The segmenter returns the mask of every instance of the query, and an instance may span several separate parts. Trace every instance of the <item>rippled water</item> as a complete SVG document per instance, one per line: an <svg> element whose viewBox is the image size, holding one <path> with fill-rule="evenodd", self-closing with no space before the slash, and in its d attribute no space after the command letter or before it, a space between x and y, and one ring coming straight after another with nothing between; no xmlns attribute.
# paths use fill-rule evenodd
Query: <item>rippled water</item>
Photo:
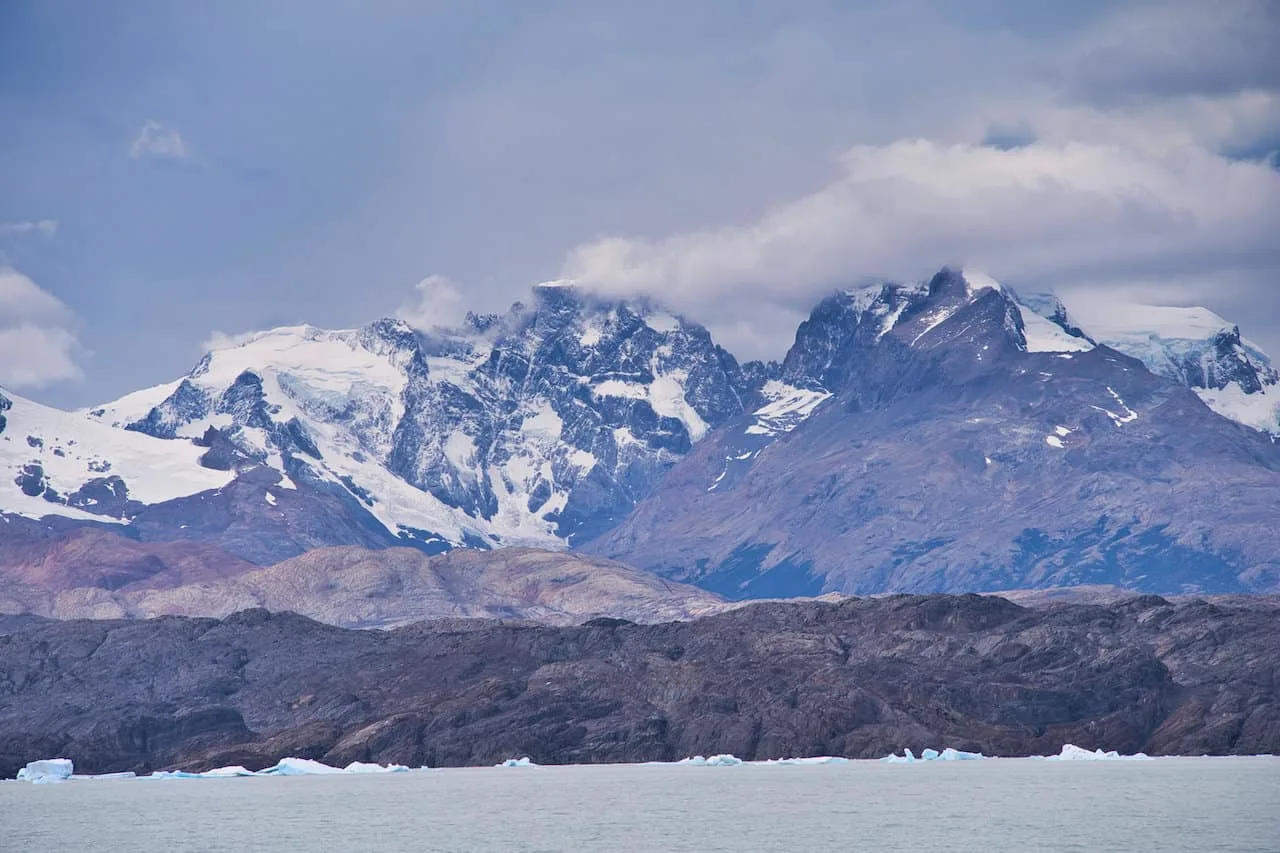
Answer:
<svg viewBox="0 0 1280 853"><path fill-rule="evenodd" d="M0 850L103 850L147 848L213 851L267 850L610 851L816 850L820 849L1008 851L1280 851L1280 758L1250 759L1163 759L1147 762L1058 763L1018 760L894 766L869 761L827 766L680 767L655 765L460 769L395 775L193 780L75 781L56 785L0 784Z"/></svg>

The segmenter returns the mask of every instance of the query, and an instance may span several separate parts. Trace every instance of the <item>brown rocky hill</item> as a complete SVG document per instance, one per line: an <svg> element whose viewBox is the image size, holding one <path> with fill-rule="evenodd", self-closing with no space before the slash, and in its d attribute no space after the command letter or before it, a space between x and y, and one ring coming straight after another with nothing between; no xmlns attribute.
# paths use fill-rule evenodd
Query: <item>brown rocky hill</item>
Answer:
<svg viewBox="0 0 1280 853"><path fill-rule="evenodd" d="M256 607L296 612L330 624L349 627L384 627L443 617L481 617L534 620L551 624L575 624L601 615L645 622L690 618L721 606L720 597L691 586L669 581L603 558L522 548L489 551L461 549L430 557L413 548L364 549L353 545L316 549L264 569L229 565L228 576L177 585L140 586L140 582L116 589L87 585L69 587L59 581L80 577L69 569L9 571L7 587L0 574L0 609L12 613L30 613L58 618L111 618L174 615L222 617L239 610ZM98 537L109 553L130 553L125 541L107 534ZM213 569L191 557L190 575L212 574ZM197 556L217 550L190 543ZM144 552L158 546L130 544ZM78 552L70 548L69 559L78 559ZM67 557L67 548L54 554Z"/></svg>

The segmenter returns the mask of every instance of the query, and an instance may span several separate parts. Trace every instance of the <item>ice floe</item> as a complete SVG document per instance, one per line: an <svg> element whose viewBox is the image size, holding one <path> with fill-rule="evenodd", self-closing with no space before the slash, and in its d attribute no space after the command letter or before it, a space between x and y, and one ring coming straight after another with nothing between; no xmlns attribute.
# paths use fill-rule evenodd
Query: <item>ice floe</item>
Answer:
<svg viewBox="0 0 1280 853"><path fill-rule="evenodd" d="M514 758L508 759L495 766L498 767L537 767L538 765L531 761L529 757L525 756L518 759Z"/></svg>
<svg viewBox="0 0 1280 853"><path fill-rule="evenodd" d="M16 779L36 783L52 783L65 781L71 778L73 774L73 763L70 759L58 758L33 761L18 771Z"/></svg>
<svg viewBox="0 0 1280 853"><path fill-rule="evenodd" d="M925 749L918 758L911 749L906 748L901 756L892 753L881 760L886 763L901 764L910 764L923 762L984 760L989 757L979 753L967 752L949 748L939 751L932 749Z"/></svg>
<svg viewBox="0 0 1280 853"><path fill-rule="evenodd" d="M698 755L692 756L675 762L676 765L687 766L739 766L745 763L742 760L730 754L721 754L708 757Z"/></svg>
<svg viewBox="0 0 1280 853"><path fill-rule="evenodd" d="M1045 756L1043 760L1056 761L1093 761L1116 760L1150 760L1146 754L1140 753L1128 756L1122 755L1115 751L1105 751L1098 749L1092 752L1071 744L1065 744L1058 755L1052 756Z"/></svg>

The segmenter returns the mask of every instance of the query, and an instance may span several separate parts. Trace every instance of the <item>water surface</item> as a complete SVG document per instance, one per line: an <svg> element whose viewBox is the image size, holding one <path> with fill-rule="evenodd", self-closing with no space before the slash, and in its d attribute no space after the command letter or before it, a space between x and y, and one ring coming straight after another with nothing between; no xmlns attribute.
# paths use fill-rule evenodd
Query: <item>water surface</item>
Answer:
<svg viewBox="0 0 1280 853"><path fill-rule="evenodd" d="M387 775L181 780L76 781L54 785L0 784L0 850L119 850L145 848L212 851L380 850L491 851L794 851L829 849L939 851L1280 851L1280 758L1250 759L1163 759L1146 762L1062 763L1022 760L896 765L867 762L822 766L687 767L656 765L457 769Z"/></svg>

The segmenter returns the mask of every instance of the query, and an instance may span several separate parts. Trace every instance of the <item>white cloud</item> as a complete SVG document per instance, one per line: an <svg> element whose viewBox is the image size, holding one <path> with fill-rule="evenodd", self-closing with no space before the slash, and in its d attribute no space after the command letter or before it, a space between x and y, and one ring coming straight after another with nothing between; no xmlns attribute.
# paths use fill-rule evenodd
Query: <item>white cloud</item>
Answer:
<svg viewBox="0 0 1280 853"><path fill-rule="evenodd" d="M154 120L147 120L130 146L129 159L139 159L145 157L155 157L185 160L190 158L191 154L189 149L178 130Z"/></svg>
<svg viewBox="0 0 1280 853"><path fill-rule="evenodd" d="M0 223L0 236L33 234L33 233L48 237L55 236L58 225L57 220L49 219L44 220L16 222Z"/></svg>
<svg viewBox="0 0 1280 853"><path fill-rule="evenodd" d="M53 382L79 378L82 374L75 361L80 348L72 326L74 320L65 305L26 276L11 268L0 267L0 384L18 388L38 388Z"/></svg>
<svg viewBox="0 0 1280 853"><path fill-rule="evenodd" d="M413 326L424 330L439 326L447 327L456 325L462 321L469 307L459 286L447 277L433 274L416 284L414 298L398 310L396 316Z"/></svg>
<svg viewBox="0 0 1280 853"><path fill-rule="evenodd" d="M1194 270L1204 282L1274 254L1274 224L1280 220L1280 174L1263 163L1233 161L1192 145L1161 151L1102 144L1035 144L1010 150L916 140L852 148L843 159L843 174L823 189L777 208L750 224L678 234L661 239L608 238L578 247L565 261L564 276L606 293L648 293L695 316L707 318L714 333L745 324L759 337L741 350L746 356L781 354L794 328L791 315L779 322L779 310L793 312L832 288L852 285L864 278L920 280L945 263L970 263L1012 283L1046 287L1078 285L1091 279L1154 278Z"/></svg>
<svg viewBox="0 0 1280 853"><path fill-rule="evenodd" d="M201 345L202 354L220 350L235 348L253 339L261 334L260 332L226 333L215 329Z"/></svg>

